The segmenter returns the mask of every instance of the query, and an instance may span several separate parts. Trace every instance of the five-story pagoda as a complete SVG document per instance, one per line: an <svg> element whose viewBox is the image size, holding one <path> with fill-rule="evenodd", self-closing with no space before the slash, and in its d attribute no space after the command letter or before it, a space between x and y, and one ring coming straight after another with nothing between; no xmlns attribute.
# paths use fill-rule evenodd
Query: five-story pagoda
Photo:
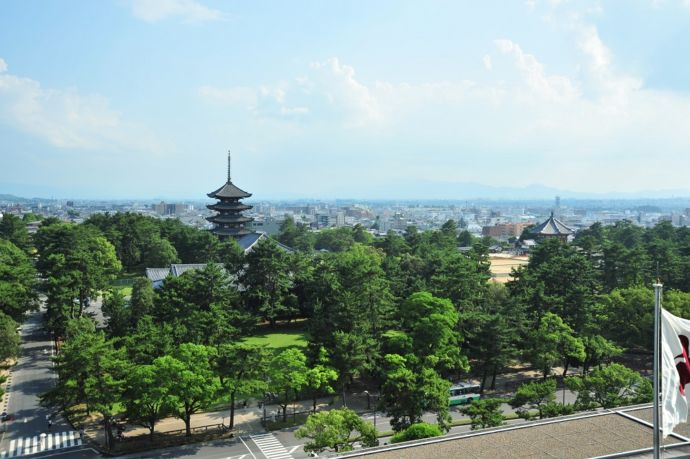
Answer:
<svg viewBox="0 0 690 459"><path fill-rule="evenodd" d="M253 207L242 203L239 201L252 195L242 190L233 184L231 180L231 158L230 151L228 151L228 171L227 182L221 187L206 196L219 200L216 204L207 205L207 208L218 213L206 219L214 224L213 233L217 235L222 239L229 237L238 238L253 232L247 226L254 218L243 216L242 212Z"/></svg>

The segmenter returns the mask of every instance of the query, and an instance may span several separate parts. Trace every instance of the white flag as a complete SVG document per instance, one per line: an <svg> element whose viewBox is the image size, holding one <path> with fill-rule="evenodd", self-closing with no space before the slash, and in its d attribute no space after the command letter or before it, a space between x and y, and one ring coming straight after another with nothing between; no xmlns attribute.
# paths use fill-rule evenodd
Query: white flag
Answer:
<svg viewBox="0 0 690 459"><path fill-rule="evenodd" d="M661 313L661 350L662 354L661 375L662 411L662 431L664 437L668 436L677 424L687 422L690 397L690 388L686 388L686 384L690 383L690 362L688 354L688 345L690 341L690 320L679 318L671 314L662 308Z"/></svg>

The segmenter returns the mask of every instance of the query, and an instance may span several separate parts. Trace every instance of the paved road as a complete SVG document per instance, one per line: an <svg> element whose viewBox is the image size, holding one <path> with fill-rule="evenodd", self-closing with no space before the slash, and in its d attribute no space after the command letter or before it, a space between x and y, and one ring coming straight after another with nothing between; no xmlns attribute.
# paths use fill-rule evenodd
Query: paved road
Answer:
<svg viewBox="0 0 690 459"><path fill-rule="evenodd" d="M47 451L58 453L65 449L81 445L81 440L61 415L54 413L40 405L39 395L53 387L55 375L51 358L53 351L52 341L42 328L42 312L35 312L30 314L22 326L20 334L22 339L19 360L11 370L11 377L8 389L9 397L3 410L13 416L14 420L2 423L2 433L0 433L0 459L7 457L15 457ZM48 416L53 424L49 427Z"/></svg>

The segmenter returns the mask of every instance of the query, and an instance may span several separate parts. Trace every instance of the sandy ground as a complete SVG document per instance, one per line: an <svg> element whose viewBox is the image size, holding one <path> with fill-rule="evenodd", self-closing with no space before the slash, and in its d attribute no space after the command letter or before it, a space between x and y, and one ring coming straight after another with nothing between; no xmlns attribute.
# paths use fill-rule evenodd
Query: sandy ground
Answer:
<svg viewBox="0 0 690 459"><path fill-rule="evenodd" d="M516 256L505 254L494 254L490 256L492 280L496 282L504 283L510 280L510 274L513 268L517 268L528 263L528 256Z"/></svg>

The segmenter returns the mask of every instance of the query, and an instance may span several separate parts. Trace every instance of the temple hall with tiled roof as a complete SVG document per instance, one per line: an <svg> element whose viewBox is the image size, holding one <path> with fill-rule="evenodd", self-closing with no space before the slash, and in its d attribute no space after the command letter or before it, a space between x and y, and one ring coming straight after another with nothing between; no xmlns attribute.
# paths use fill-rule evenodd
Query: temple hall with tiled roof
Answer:
<svg viewBox="0 0 690 459"><path fill-rule="evenodd" d="M575 231L553 216L555 214L551 212L550 216L547 220L530 230L529 233L534 239L554 238L558 238L564 242L567 242L568 236L572 235Z"/></svg>

